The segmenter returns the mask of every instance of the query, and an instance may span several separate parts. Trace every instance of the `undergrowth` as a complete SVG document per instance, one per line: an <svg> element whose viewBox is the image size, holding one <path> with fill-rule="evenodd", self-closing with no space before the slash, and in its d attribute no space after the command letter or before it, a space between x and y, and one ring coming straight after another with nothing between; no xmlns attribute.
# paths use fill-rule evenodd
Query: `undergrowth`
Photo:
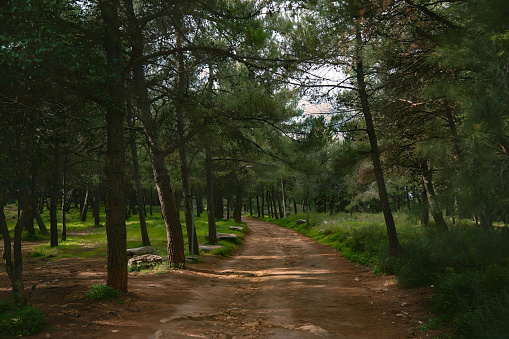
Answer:
<svg viewBox="0 0 509 339"><path fill-rule="evenodd" d="M123 293L119 290L114 289L111 287L106 285L100 284L96 284L98 285L94 285L85 293L90 299L105 300L114 299L120 296Z"/></svg>
<svg viewBox="0 0 509 339"><path fill-rule="evenodd" d="M345 258L357 263L373 267L375 273L397 275L401 284L408 287L433 286L433 295L431 301L431 310L435 315L434 319L421 329L435 328L445 325L452 325L456 336L462 338L508 338L509 329L509 231L507 227L490 230L482 230L465 222L461 225L451 226L447 232L438 232L431 228L422 227L403 215L395 214L398 236L404 255L397 259L390 256L386 228L381 215L359 215L339 214L331 217L312 213L309 224L298 219L306 219L305 214L298 214L284 219L264 219L298 231L340 251Z"/></svg>
<svg viewBox="0 0 509 339"><path fill-rule="evenodd" d="M0 302L0 337L7 338L33 335L40 332L45 323L45 319L44 314L41 309L35 306L18 304L14 303L12 297Z"/></svg>

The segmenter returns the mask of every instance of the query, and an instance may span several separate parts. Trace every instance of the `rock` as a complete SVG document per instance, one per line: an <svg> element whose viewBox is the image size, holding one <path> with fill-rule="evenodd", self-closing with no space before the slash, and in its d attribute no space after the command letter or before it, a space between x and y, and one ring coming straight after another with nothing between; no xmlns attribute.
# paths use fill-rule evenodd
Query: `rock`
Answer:
<svg viewBox="0 0 509 339"><path fill-rule="evenodd" d="M217 245L199 245L199 249L202 250L208 250L208 251L224 247L225 246Z"/></svg>
<svg viewBox="0 0 509 339"><path fill-rule="evenodd" d="M229 229L234 230L243 231L244 228L240 226L230 226Z"/></svg>
<svg viewBox="0 0 509 339"><path fill-rule="evenodd" d="M157 254L157 250L153 247L149 246L144 246L142 247L135 248L129 249L127 249L127 256L139 256L147 254Z"/></svg>
<svg viewBox="0 0 509 339"><path fill-rule="evenodd" d="M234 240L238 237L237 236L236 234L226 233L217 233L216 236L217 240L236 241ZM205 238L208 242L209 237L208 233L207 235L206 233Z"/></svg>
<svg viewBox="0 0 509 339"><path fill-rule="evenodd" d="M163 262L163 258L161 256L152 254L143 254L145 255L136 256L130 259L129 258L128 265L131 266L136 266L140 268L147 268L155 266L155 265Z"/></svg>
<svg viewBox="0 0 509 339"><path fill-rule="evenodd" d="M296 222L296 224L302 224L307 223L307 221L303 219L297 219Z"/></svg>

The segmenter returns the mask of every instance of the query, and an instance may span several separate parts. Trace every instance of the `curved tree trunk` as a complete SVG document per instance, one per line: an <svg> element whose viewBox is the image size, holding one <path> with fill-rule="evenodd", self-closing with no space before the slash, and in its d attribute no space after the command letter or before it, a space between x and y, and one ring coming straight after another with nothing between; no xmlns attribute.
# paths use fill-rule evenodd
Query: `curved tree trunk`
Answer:
<svg viewBox="0 0 509 339"><path fill-rule="evenodd" d="M436 228L440 230L447 230L447 226L443 216L442 210L440 205L436 198L436 196L432 179L432 170L429 166L427 162L423 162L421 169L422 170L421 174L427 199L433 218L435 221Z"/></svg>
<svg viewBox="0 0 509 339"><path fill-rule="evenodd" d="M150 103L143 64L138 63L133 66L133 88L139 112L139 117L143 124L145 133L149 142L149 152L156 185L159 197L163 219L165 223L167 235L168 261L176 265L185 264L184 244L179 212L176 206L170 179L165 162L165 153L163 152L159 138L159 126L152 115ZM132 46L132 59L140 58L143 54L144 46L143 35L134 11L132 0L125 1Z"/></svg>
<svg viewBox="0 0 509 339"><path fill-rule="evenodd" d="M87 188L81 211L81 221L84 222L86 221L88 211L89 201L89 189Z"/></svg>
<svg viewBox="0 0 509 339"><path fill-rule="evenodd" d="M364 72L362 56L362 41L360 28L357 24L356 34L357 50L356 60L357 58L356 73L357 83L359 96L364 117L369 141L370 142L372 159L377 184L378 188L381 206L383 213L388 234L391 256L400 257L402 253L398 238L386 188L383 171L381 164L380 155L371 109L368 98L368 95L364 78Z"/></svg>
<svg viewBox="0 0 509 339"><path fill-rule="evenodd" d="M12 251L11 239L6 222L4 211L5 199L0 199L0 233L3 237L4 243L3 257L7 274L11 282L12 291L14 296L15 303L25 304L27 301L22 278L23 258L21 250L21 237L24 225L24 224L33 219L29 216L31 207L24 211L16 224L14 231L14 250Z"/></svg>

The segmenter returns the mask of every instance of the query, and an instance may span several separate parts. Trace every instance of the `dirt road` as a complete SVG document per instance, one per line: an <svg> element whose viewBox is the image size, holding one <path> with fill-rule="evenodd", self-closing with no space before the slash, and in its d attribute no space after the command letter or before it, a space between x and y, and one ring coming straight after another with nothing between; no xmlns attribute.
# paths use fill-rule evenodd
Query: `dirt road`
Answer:
<svg viewBox="0 0 509 339"><path fill-rule="evenodd" d="M43 308L48 316L48 328L35 338L263 338L402 338L427 337L421 333L408 331L426 319L422 309L426 299L422 292L400 289L390 277L373 276L371 272L348 262L335 251L295 232L269 223L246 219L249 231L244 243L230 259L209 258L206 263L190 265L188 269L161 274L131 274L129 281L130 292L124 302L94 302L85 297L84 293L93 283L104 283L104 260L82 262L67 260L41 270L43 263L33 260L27 263L28 280L39 284L32 302ZM8 289L1 282L0 292Z"/></svg>
<svg viewBox="0 0 509 339"><path fill-rule="evenodd" d="M110 334L109 338L259 338L404 338L413 337L409 331L410 327L416 327L417 323L407 292L399 290L389 278L373 277L371 273L348 262L333 250L295 232L275 225L246 218L250 230L245 242L233 258L219 261L203 270L198 264L190 270L202 278L202 282L190 295L188 300L166 312L162 309L147 323L133 327L127 326L115 333Z"/></svg>

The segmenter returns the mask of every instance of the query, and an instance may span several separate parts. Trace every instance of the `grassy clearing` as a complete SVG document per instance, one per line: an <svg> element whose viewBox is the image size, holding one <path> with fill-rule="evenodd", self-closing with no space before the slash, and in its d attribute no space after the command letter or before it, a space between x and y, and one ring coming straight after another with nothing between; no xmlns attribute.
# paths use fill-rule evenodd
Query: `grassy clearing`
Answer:
<svg viewBox="0 0 509 339"><path fill-rule="evenodd" d="M388 241L383 216L379 214L341 214L332 216L316 214L310 215L310 223L299 223L299 219L306 220L306 214L300 214L277 220L267 218L263 219L298 231L342 252L343 256L354 262L373 267L376 273L397 275L400 282L407 287L434 286L431 310L437 317L422 326L423 330L449 325L454 328L456 337L465 338L507 338L509 331L509 227L498 227L488 231L477 228L471 222L463 221L451 227L445 232L437 232L430 228L419 226L414 219L403 214L395 214L398 235L404 254L402 258L394 259L389 256Z"/></svg>
<svg viewBox="0 0 509 339"><path fill-rule="evenodd" d="M66 214L67 238L64 242L60 238L58 248L49 247L49 235L43 235L39 232L38 225L34 223L36 231L36 240L43 240L43 243L34 247L30 255L34 257L47 257L62 258L79 257L83 258L96 257L105 257L107 249L106 232L104 226L105 215L103 206L100 213L101 225L95 227L91 209L90 208L86 223L81 221L78 209L73 208ZM222 219L216 221L217 232L238 234L236 243L222 241L218 243L225 247L208 253L202 250L202 255L214 255L229 256L242 241L247 230L245 223L240 225L231 220ZM146 217L148 231L151 245L157 249L159 254L164 257L167 255L167 238L165 225L159 208L153 208L154 214ZM133 248L142 246L139 221L137 215L133 215L126 221L127 239L127 248ZM195 217L195 225L199 244L208 244L204 237L208 232L208 225L206 213L202 213L200 218ZM5 211L11 236L13 236L13 230L17 220L17 207L13 204L5 206ZM189 256L187 249L187 232L185 226L184 212L181 212L181 223L183 227L184 240L186 245L185 254ZM49 211L45 210L41 217L49 230ZM229 230L229 226L244 226L243 231ZM24 235L24 241L29 240Z"/></svg>

